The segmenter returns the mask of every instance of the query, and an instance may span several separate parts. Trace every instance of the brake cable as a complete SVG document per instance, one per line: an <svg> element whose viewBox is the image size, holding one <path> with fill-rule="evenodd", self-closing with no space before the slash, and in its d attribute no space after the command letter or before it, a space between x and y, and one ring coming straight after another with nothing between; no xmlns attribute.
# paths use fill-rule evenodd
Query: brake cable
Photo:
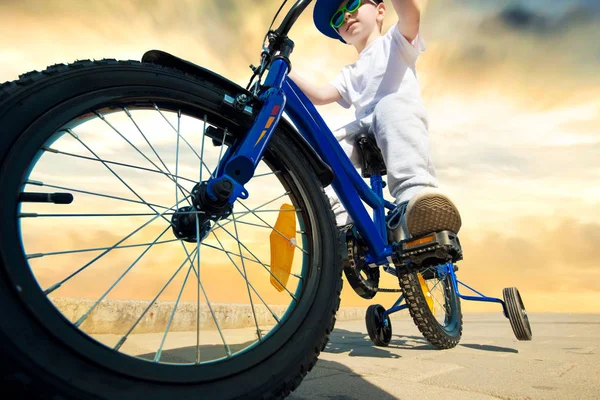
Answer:
<svg viewBox="0 0 600 400"><path fill-rule="evenodd" d="M259 75L258 81L259 83L264 72L264 68L268 52L265 50L269 47L265 46L265 45L274 23L287 2L287 0L284 0L281 5L274 17L265 36L263 40L263 50L261 56L261 63L259 67L255 67L251 64L250 67L253 71L253 74L245 90L249 90L255 78Z"/></svg>

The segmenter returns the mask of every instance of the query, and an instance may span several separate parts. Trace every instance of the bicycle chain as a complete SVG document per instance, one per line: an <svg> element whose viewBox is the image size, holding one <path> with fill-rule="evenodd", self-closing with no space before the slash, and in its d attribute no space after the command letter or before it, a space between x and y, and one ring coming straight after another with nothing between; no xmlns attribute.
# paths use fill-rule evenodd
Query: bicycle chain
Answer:
<svg viewBox="0 0 600 400"><path fill-rule="evenodd" d="M393 289L383 288L379 288L378 287L377 292L384 292L388 293L395 292L402 292L402 290L400 289Z"/></svg>

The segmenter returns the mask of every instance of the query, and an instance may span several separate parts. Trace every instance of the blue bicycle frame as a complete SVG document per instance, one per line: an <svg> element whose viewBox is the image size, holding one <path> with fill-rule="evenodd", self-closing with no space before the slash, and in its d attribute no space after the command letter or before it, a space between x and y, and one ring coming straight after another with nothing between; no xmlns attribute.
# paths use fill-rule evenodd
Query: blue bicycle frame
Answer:
<svg viewBox="0 0 600 400"><path fill-rule="evenodd" d="M383 199L383 181L380 175L371 176L371 189L363 180L309 99L287 75L288 64L279 58L272 63L259 98L264 102L252 127L244 138L230 147L217 168L217 174L208 181L208 192L211 194L213 184L220 179L230 179L234 184L234 190L229 200L232 204L239 197L246 198L248 194L242 185L250 180L284 111L286 112L301 134L314 149L324 162L330 166L334 174L332 185L340 200L352 218L358 231L369 247L365 257L367 264L383 265L392 263L391 257L393 249L387 238L385 209L393 210L397 207L392 203ZM454 291L461 299L489 302L496 302L502 304L505 317L509 317L507 306L503 300L486 296L459 281L456 277L452 262L438 265L440 276L450 275ZM401 296L391 308L385 311L385 316L406 308L407 304L401 304L405 297ZM476 293L479 296L465 296L459 292L458 283ZM373 218L370 217L362 201L368 204L373 210ZM395 275L395 270L391 267L385 271Z"/></svg>
<svg viewBox="0 0 600 400"><path fill-rule="evenodd" d="M335 138L333 134L308 98L287 75L288 69L287 62L277 58L271 65L259 98L263 101L263 105L247 135L227 151L217 170L216 176L208 182L208 193L212 194L212 186L216 181L226 178L234 182L234 191L229 201L233 203L238 197L246 198L248 194L242 185L250 180L283 113L285 111L300 133L314 149L324 162L330 166L334 174L332 185L340 200L352 218L358 231L367 244L370 251L365 255L368 264L388 264L392 253L392 246L388 243L386 226L385 209L393 210L396 206L392 203L383 199L383 181L381 176L372 176L371 181L372 189L365 183ZM361 200L373 208L373 219L368 213Z"/></svg>

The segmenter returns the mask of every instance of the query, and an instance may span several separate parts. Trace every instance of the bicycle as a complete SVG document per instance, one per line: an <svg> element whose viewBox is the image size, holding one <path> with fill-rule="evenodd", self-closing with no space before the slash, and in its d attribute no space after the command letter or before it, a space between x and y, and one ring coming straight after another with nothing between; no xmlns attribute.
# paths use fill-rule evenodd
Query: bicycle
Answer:
<svg viewBox="0 0 600 400"><path fill-rule="evenodd" d="M0 184L2 188L0 327L3 378L31 394L65 398L198 398L281 398L295 389L314 365L334 326L344 269L353 289L368 299L378 293L378 268L398 276L403 295L389 311L377 305L367 310L367 327L374 344L387 345L391 338L390 313L408 307L423 335L440 349L456 346L462 331L460 302L454 263L463 257L457 236L446 231L394 243L388 231L397 216L395 205L383 199L383 165L366 137L362 141L364 172L370 174L372 189L360 177L309 100L287 76L294 44L287 33L311 0L297 0L276 30L268 30L260 62L246 89L213 72L161 51L148 51L140 61L80 61L28 73L0 86ZM91 321L123 281L136 282L130 275L140 264L155 275L172 265L167 282L149 302L138 305L131 325L122 328L117 338L100 337ZM157 302L177 278L183 281L171 311L164 316L165 327L155 352L141 355L130 345L132 336L158 323ZM168 343L168 332L186 321L174 318L183 298L191 298L188 279L197 298L189 316L197 335L184 352ZM505 300L484 298L501 303L519 339L531 339L530 325L517 289L505 289ZM80 293L81 283L90 283L97 296L85 312L70 316L53 295L79 281L69 293ZM249 299L246 337L229 329L228 310L215 303L243 295ZM339 233L322 187L332 184L355 223L355 229ZM443 294L443 322L435 318L436 306L428 296L437 286ZM169 249L160 258L145 256L159 248ZM61 246L68 241L85 247L65 250ZM267 202L255 200L279 187ZM167 143L175 144L174 154L163 151ZM178 251L182 261L166 258ZM148 187L149 177L163 179ZM228 283L216 292L211 284ZM360 200L373 209L372 219ZM113 136L98 136L102 127ZM66 277L52 283L55 273ZM259 232L269 233L261 242Z"/></svg>

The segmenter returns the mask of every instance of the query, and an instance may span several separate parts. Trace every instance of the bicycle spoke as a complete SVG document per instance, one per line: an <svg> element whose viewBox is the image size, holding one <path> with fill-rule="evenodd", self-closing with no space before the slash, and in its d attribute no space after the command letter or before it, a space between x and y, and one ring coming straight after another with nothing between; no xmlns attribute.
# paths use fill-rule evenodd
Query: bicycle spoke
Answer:
<svg viewBox="0 0 600 400"><path fill-rule="evenodd" d="M244 277L246 281L246 284L250 303L256 327L257 334L260 342L262 339L262 335L258 326L257 318L251 294L248 283L248 278L244 260L242 257L242 251L240 243L235 216L233 216L233 223L235 231L236 240L238 244L239 255L240 255L242 266L244 273Z"/></svg>
<svg viewBox="0 0 600 400"><path fill-rule="evenodd" d="M441 308L441 309L445 310L446 309L445 306L442 305L436 297L432 295L432 296L435 301Z"/></svg>
<svg viewBox="0 0 600 400"><path fill-rule="evenodd" d="M124 344L128 337L135 328L150 309L154 304L160 296L187 263L192 255L193 255L194 260L197 253L193 250L192 254L188 254L186 259L185 259L167 282L161 289L157 295L153 299L127 332L125 334L117 343L113 349L118 351L123 344Z"/></svg>
<svg viewBox="0 0 600 400"><path fill-rule="evenodd" d="M296 209L284 210L276 209L268 210L270 209L266 210L262 210L243 212L234 212L231 214L240 214L245 215L251 213L251 214L258 213L265 213L269 212L273 213L288 212L299 212L303 211L300 209Z"/></svg>
<svg viewBox="0 0 600 400"><path fill-rule="evenodd" d="M71 254L88 252L99 251L109 249L108 247L102 247L98 248L93 248L73 250L52 252L46 253L41 253L27 254L26 257L28 259L39 258L49 256ZM145 246L151 243L143 243L141 244L128 245L122 246L118 246L112 249L121 249L139 247ZM177 238L156 242L155 245L160 244L170 243L176 241L180 241L180 239Z"/></svg>
<svg viewBox="0 0 600 400"><path fill-rule="evenodd" d="M274 171L270 172L261 174L254 175L253 178L263 177L272 175L276 175L281 173L281 171Z"/></svg>
<svg viewBox="0 0 600 400"><path fill-rule="evenodd" d="M65 283L86 269L91 265L129 238L131 237L148 225L158 218L162 216L162 214L158 214L120 240L102 253L70 275L61 281L53 285L44 291L44 295L48 295L59 288ZM178 207L178 204L174 205Z"/></svg>
<svg viewBox="0 0 600 400"><path fill-rule="evenodd" d="M250 282L248 282L248 283L250 287L257 296L266 307L277 322L277 323L281 322L277 316L268 305L260 295L258 292ZM223 250L227 255L229 259L236 269L240 275L244 276L242 272L234 261L229 254L230 252L224 250L224 247L214 232L212 232L215 238ZM230 254L234 254L236 253L232 253Z"/></svg>
<svg viewBox="0 0 600 400"><path fill-rule="evenodd" d="M256 211L269 204L277 200L290 194L290 192L285 192L284 194L266 202L261 205L260 205L252 211ZM220 225L215 225L215 227L211 228L211 231L217 229L217 227L225 226L232 222L232 220L231 220L226 221L226 222L219 226ZM252 214L250 213L252 212L248 211L246 212L242 212L237 219L239 222L239 219L247 215Z"/></svg>
<svg viewBox="0 0 600 400"><path fill-rule="evenodd" d="M169 208L164 206L151 203L145 203L138 200L129 199L121 197L103 194L81 190L67 187L45 184L44 182L31 180L26 180L25 184L40 186L57 189L94 196L109 198L122 201L145 205L148 204L158 208L169 209Z"/></svg>
<svg viewBox="0 0 600 400"><path fill-rule="evenodd" d="M199 182L202 182L202 178L203 172L202 166L204 163L204 150L206 133L206 129L207 117L205 113L204 117L203 134L202 133L201 148L200 161L201 161L199 177ZM209 167L206 167L209 173L210 175L210 169L207 168Z"/></svg>
<svg viewBox="0 0 600 400"><path fill-rule="evenodd" d="M103 163L104 166L120 181L137 197L146 205L153 211L158 215L160 215L167 222L171 225L171 221L170 221L160 214L151 206L132 188L115 172L107 164ZM68 134L69 133L80 143L97 158L99 159L96 153L79 138L77 134L70 129L67 129Z"/></svg>
<svg viewBox="0 0 600 400"><path fill-rule="evenodd" d="M98 162L103 162L107 164L117 165L123 167L164 175L168 176L172 178L174 175L163 171L137 166L130 164L109 160L101 158L94 158L90 157L67 152L47 147L42 147L43 150L58 154L76 158L84 159L89 161ZM180 176L178 178L195 184L196 182L194 180Z"/></svg>
<svg viewBox="0 0 600 400"><path fill-rule="evenodd" d="M253 257L257 260L258 264L262 265L265 270L280 284L293 299L295 301L297 301L295 295L291 293L283 283L271 272L269 268L267 268L265 264L257 257L242 243L233 235L226 229L224 229L222 225L217 222L215 223L218 225L230 236L240 245Z"/></svg>
<svg viewBox="0 0 600 400"><path fill-rule="evenodd" d="M193 153L200 159L201 163L207 170L210 175L210 170L206 164L198 154L190 143L183 137L180 138L188 145L188 146ZM172 129L176 132L175 128L162 112L155 103L153 103L155 110L159 113Z"/></svg>
<svg viewBox="0 0 600 400"><path fill-rule="evenodd" d="M200 275L200 266L201 256L200 237L198 232L200 232L199 219L197 213L195 217L196 231L196 250L198 255L197 260L197 281L198 285L197 290L197 348L196 363L200 363L200 288L201 284ZM181 243L187 254L187 250L182 241ZM193 268L193 262L192 265Z"/></svg>
<svg viewBox="0 0 600 400"><path fill-rule="evenodd" d="M176 147L176 157L175 174L176 178L175 179L175 192L176 202L178 202L178 180L177 175L178 177L179 159L179 154L180 132L180 128L181 112L179 109L178 114L177 136Z"/></svg>
<svg viewBox="0 0 600 400"><path fill-rule="evenodd" d="M430 290L430 292L434 290L442 281L439 279L437 279L437 281L434 285Z"/></svg>
<svg viewBox="0 0 600 400"><path fill-rule="evenodd" d="M214 170L212 177L215 178L217 174L220 163L222 159L223 148L225 147L225 140L228 132L227 131L227 127L224 131L224 133L221 144L220 149L219 156L217 160L217 164Z"/></svg>
<svg viewBox="0 0 600 400"><path fill-rule="evenodd" d="M211 314L224 345L227 356L228 357L232 356L231 350L229 346L226 342L215 314L211 305L210 301L202 283L200 282L199 286L202 291L205 298ZM197 363L200 363L200 358L199 353L198 351Z"/></svg>
<svg viewBox="0 0 600 400"><path fill-rule="evenodd" d="M217 247L206 243L200 243L204 246L220 251L226 254L233 255L239 258L239 254L226 250ZM248 257L244 256L241 257L245 259L252 262L260 264L260 262ZM268 267L270 267L270 265L266 264L264 264ZM209 232L212 233L214 232Z"/></svg>
<svg viewBox="0 0 600 400"><path fill-rule="evenodd" d="M237 223L252 226L262 228L270 229L270 227L265 225L262 225L254 223L243 221L239 221L238 219Z"/></svg>
<svg viewBox="0 0 600 400"><path fill-rule="evenodd" d="M171 325L177 308L180 300L188 278L192 268L190 267L187 272L183 282L182 286L175 303L173 309L166 327L165 332L158 350L154 358L154 362L159 362L162 354L162 350Z"/></svg>
<svg viewBox="0 0 600 400"><path fill-rule="evenodd" d="M201 243L202 245L222 252L226 254L233 255L239 258L239 254L220 248L217 247L206 243ZM246 260L255 263L259 264L263 264L263 265L268 268L272 267L269 264L263 263L252 258L247 257L245 256L241 256ZM290 273L290 276L293 276L298 279L303 280L303 277L293 273Z"/></svg>
<svg viewBox="0 0 600 400"><path fill-rule="evenodd" d="M127 143L139 154L149 162L158 170L162 172L163 172L159 166L158 166L140 150L132 143L98 111L94 111L94 114L97 116L116 132L123 140ZM167 176L168 177L169 176L165 174L165 176Z"/></svg>
<svg viewBox="0 0 600 400"><path fill-rule="evenodd" d="M198 262L198 271L194 267L192 262L192 267L193 271L198 279L198 290L202 290L208 306L220 336L223 342L227 356L228 357L232 355L230 348L227 344L211 304L207 294L200 280L199 269L199 258L195 258ZM196 363L200 362L199 337L199 328L200 314L198 310L197 318L198 323L197 352L197 356ZM187 249L184 245L183 247L187 255ZM198 305L198 309L199 311L199 303Z"/></svg>
<svg viewBox="0 0 600 400"><path fill-rule="evenodd" d="M78 327L85 321L90 314L97 306L112 290L131 270L145 255L152 247L167 231L170 228L168 227L163 230L161 234L157 236L155 240L150 244L147 247L138 257L119 277L92 306L74 325Z"/></svg>
<svg viewBox="0 0 600 400"><path fill-rule="evenodd" d="M128 217L145 216L149 216L158 215L155 213L119 213L89 214L49 214L27 213L22 213L18 214L18 218L51 217ZM163 215L174 215L172 214L166 213Z"/></svg>
<svg viewBox="0 0 600 400"><path fill-rule="evenodd" d="M202 245L222 252L226 254L230 254L239 257L239 254L212 245L207 243L201 243ZM257 264L263 264L266 268L271 268L271 265L257 261L253 258L242 256L243 259ZM301 280L304 279L299 275L293 274L295 273L290 273L290 276L292 276ZM240 221L238 221L239 225Z"/></svg>
<svg viewBox="0 0 600 400"><path fill-rule="evenodd" d="M272 229L272 227L266 225L262 225L245 221L241 221L238 219L237 223L261 228ZM305 234L305 232L300 230L297 230L296 233L299 234Z"/></svg>
<svg viewBox="0 0 600 400"><path fill-rule="evenodd" d="M289 242L295 247L301 251L306 254L308 254L308 252L302 248L298 246L295 242L291 240L286 236L259 216L252 212L252 214L256 216L259 220L265 224L274 231ZM250 209L244 204L240 201L238 199L238 201L245 209L250 211ZM282 211L287 211L285 210L279 210Z"/></svg>
<svg viewBox="0 0 600 400"><path fill-rule="evenodd" d="M152 150L155 155L169 174L170 175L171 174L169 169L157 152L140 128L133 118L133 117L127 108L128 107L123 107L123 109L131 120L148 145Z"/></svg>

